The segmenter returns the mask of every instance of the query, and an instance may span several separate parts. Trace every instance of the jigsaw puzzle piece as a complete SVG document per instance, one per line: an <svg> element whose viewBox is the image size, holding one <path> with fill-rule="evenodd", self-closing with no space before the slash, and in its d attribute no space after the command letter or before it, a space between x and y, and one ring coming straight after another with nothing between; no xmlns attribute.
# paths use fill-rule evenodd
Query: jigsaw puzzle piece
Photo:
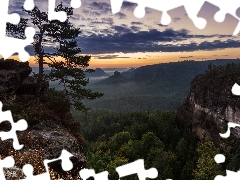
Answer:
<svg viewBox="0 0 240 180"><path fill-rule="evenodd" d="M34 0L25 0L24 5L25 6L23 6L25 10L27 10L31 11L34 7Z"/></svg>
<svg viewBox="0 0 240 180"><path fill-rule="evenodd" d="M71 7L75 8L79 8L81 5L81 0L71 0Z"/></svg>
<svg viewBox="0 0 240 180"><path fill-rule="evenodd" d="M207 20L208 21L206 26L203 31L208 33L215 34L224 34L228 35L232 34L238 25L239 21L239 20L230 14L227 14L225 20L222 22L218 22L214 19L214 15L219 11L219 8L213 4L210 3L206 1L203 5L201 9L197 15Z"/></svg>
<svg viewBox="0 0 240 180"><path fill-rule="evenodd" d="M146 7L161 11L162 11L162 13L161 24L166 25L167 25L171 22L171 18L168 14L167 11L178 7L182 5L184 0L174 0L170 1L158 0L159 1L153 0L147 0L149 1L143 0L127 0L130 2L139 4L138 5L134 11L134 15L138 18L143 18L145 15L145 9ZM123 1L124 0L115 1L117 0L111 0L112 13L114 14L120 11Z"/></svg>
<svg viewBox="0 0 240 180"><path fill-rule="evenodd" d="M3 168L9 168L14 166L15 162L13 158L14 157L9 156L7 157L6 158L2 160L0 158L0 178L1 180L5 180L6 179L3 171Z"/></svg>
<svg viewBox="0 0 240 180"><path fill-rule="evenodd" d="M45 173L38 175L34 176L33 173L33 169L32 165L28 164L24 165L22 169L23 171L26 176L26 178L20 180L44 180L42 179L47 180L51 180L50 177L50 175L48 171Z"/></svg>
<svg viewBox="0 0 240 180"><path fill-rule="evenodd" d="M57 161L61 160L61 164L62 168L64 171L68 171L72 169L73 167L73 165L70 159L73 155L67 151L63 149L61 154L58 158L50 160L44 160L44 165L46 172L42 174L37 175L33 175L33 169L32 165L28 164L24 165L23 167L23 171L26 176L26 179L23 180L43 180L41 179L47 180L51 180L48 167L49 164Z"/></svg>
<svg viewBox="0 0 240 180"><path fill-rule="evenodd" d="M237 17L236 14L237 9L240 7L240 1L237 1L233 0L235 1L213 0L208 0L208 2L217 6L221 9L215 14L214 19L219 22L223 22L227 13L228 13L236 17Z"/></svg>
<svg viewBox="0 0 240 180"><path fill-rule="evenodd" d="M12 128L11 129L9 132L0 132L0 136L2 140L11 139L13 139L13 146L15 150L18 150L22 148L23 146L24 145L20 145L17 136L16 131L23 131L27 129L28 125L26 121L27 120L22 119L15 123L13 120L12 116L11 111L2 111L2 102L0 102L0 123L4 121L9 121L7 122L11 123Z"/></svg>
<svg viewBox="0 0 240 180"><path fill-rule="evenodd" d="M70 157L74 156L73 155L67 151L63 149L62 152L62 153L59 158L60 159L62 160L62 167L64 171L68 171L72 169L73 167L73 165L70 159Z"/></svg>
<svg viewBox="0 0 240 180"><path fill-rule="evenodd" d="M0 1L0 17L4 17L5 18L0 18L0 42L1 40L0 47L0 54L6 59L10 56L16 52L18 52L21 61L27 61L29 58L29 54L23 49L28 45L30 45L33 41L33 37L35 33L35 31L33 27L30 27L26 28L25 33L27 38L25 39L20 39L9 37L6 36L6 26L7 22L14 24L15 24L19 23L20 19L20 17L17 13L9 14L8 13L9 0L3 0L5 1Z"/></svg>
<svg viewBox="0 0 240 180"><path fill-rule="evenodd" d="M226 171L226 176L218 175L213 179L216 180L239 180L240 178L240 171L236 172L231 171L227 170Z"/></svg>
<svg viewBox="0 0 240 180"><path fill-rule="evenodd" d="M216 154L218 155L215 155L214 159L216 163L221 164L219 163L224 163L225 161L225 156L221 154Z"/></svg>
<svg viewBox="0 0 240 180"><path fill-rule="evenodd" d="M11 37L6 37L6 36L2 38L0 36L0 40L5 43L0 43L0 54L6 59L13 54L13 53L18 52L19 57L22 62L27 62L30 57L29 53L25 50L25 47L31 44L34 40L33 41L33 37L35 33L35 32L34 28L30 27L27 27L25 30L26 39L24 39L24 40Z"/></svg>
<svg viewBox="0 0 240 180"><path fill-rule="evenodd" d="M144 179L149 178L153 179L157 177L158 176L158 172L157 169L153 168L146 170L145 171L144 164L144 160L142 159L140 159L133 162L116 168L117 173L118 171L119 177L119 178L134 174L137 174L139 179L140 180L146 180Z"/></svg>
<svg viewBox="0 0 240 180"><path fill-rule="evenodd" d="M20 19L20 16L19 15L15 13L10 15L8 13L9 0L4 0L6 1L0 1L0 16L5 18L0 18L0 38L4 37L6 32L6 23L9 22L13 24L15 24L19 23Z"/></svg>
<svg viewBox="0 0 240 180"><path fill-rule="evenodd" d="M48 9L48 20L60 20L58 21L62 22L66 21L67 17L67 16L66 12L62 11L57 12L55 11L55 7L56 3L55 5L56 0L49 0ZM81 5L81 0L71 0L71 7L75 8L79 8Z"/></svg>
<svg viewBox="0 0 240 180"><path fill-rule="evenodd" d="M48 19L49 21L54 20L60 20L58 21L62 22L66 21L67 17L66 12L61 11L57 12L55 10L55 1L57 0L49 0L48 7Z"/></svg>
<svg viewBox="0 0 240 180"><path fill-rule="evenodd" d="M240 6L240 1L230 1L216 0L209 0L207 1L215 5L221 9L215 14L214 19L218 22L223 22L225 19L227 14L230 14L236 18L240 21L240 17L236 14L237 11ZM239 33L240 29L240 22L239 22L233 33L233 36L237 35Z"/></svg>
<svg viewBox="0 0 240 180"><path fill-rule="evenodd" d="M235 30L233 34L233 36L239 35L240 29L240 20L238 24L238 25ZM240 19L240 7L239 7L236 12L237 17Z"/></svg>
<svg viewBox="0 0 240 180"><path fill-rule="evenodd" d="M240 86L236 83L233 85L231 90L234 95L240 96Z"/></svg>
<svg viewBox="0 0 240 180"><path fill-rule="evenodd" d="M235 123L231 122L228 122L228 128L226 133L222 134L220 134L221 137L226 138L230 136L230 128L240 127L240 124ZM240 96L240 87L236 82L232 87L231 91L232 93L233 94L237 96Z"/></svg>
<svg viewBox="0 0 240 180"><path fill-rule="evenodd" d="M82 169L79 173L80 177L84 180L86 180L91 177L94 177L94 180L108 180L108 172L106 171L104 171L100 173L96 174L95 171L96 170L90 169Z"/></svg>
<svg viewBox="0 0 240 180"><path fill-rule="evenodd" d="M229 122L228 123L228 127L227 132L222 134L220 133L219 133L222 138L228 138L230 135L230 128L240 127L240 124Z"/></svg>
<svg viewBox="0 0 240 180"><path fill-rule="evenodd" d="M188 2L184 4L184 6L189 18L191 19L195 26L199 29L204 29L206 27L207 21L203 18L197 16L202 7L204 3L204 1L186 1Z"/></svg>
<svg viewBox="0 0 240 180"><path fill-rule="evenodd" d="M162 11L161 24L163 25L167 25L171 22L171 18L167 12L176 8L184 5L187 12L188 12L189 16L193 21L197 28L202 29L204 28L206 24L206 20L196 16L199 11L204 2L205 1L200 1L180 0L173 0L169 1L161 0L155 1L157 0L147 0L149 1L143 0L127 0L130 2L139 4L138 5L134 11L134 15L139 18L143 18L145 15L145 9L146 7L154 9L160 11ZM114 14L120 11L123 1L124 0L115 1L117 0L111 0L112 13Z"/></svg>

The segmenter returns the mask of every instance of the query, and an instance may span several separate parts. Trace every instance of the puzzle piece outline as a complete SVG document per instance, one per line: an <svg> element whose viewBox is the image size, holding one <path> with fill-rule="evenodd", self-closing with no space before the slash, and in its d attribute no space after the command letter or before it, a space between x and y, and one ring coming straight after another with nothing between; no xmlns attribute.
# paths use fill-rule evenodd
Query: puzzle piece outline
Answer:
<svg viewBox="0 0 240 180"><path fill-rule="evenodd" d="M9 139L13 139L13 147L15 150L19 150L23 148L23 145L20 145L17 136L16 131L22 131L26 130L28 126L27 121L23 119L19 120L15 123L13 120L12 114L10 110L2 112L2 105L3 107L1 100L0 102L0 123L5 122L3 121L7 121L12 124L10 125L12 126L10 131L6 132L0 132L0 136L2 140L3 141Z"/></svg>
<svg viewBox="0 0 240 180"><path fill-rule="evenodd" d="M5 18L0 18L0 41L5 43L0 43L0 55L2 55L4 59L8 58L12 55L16 53L20 54L19 55L19 59L23 62L24 62L28 61L30 57L29 53L25 50L25 47L32 44L34 41L34 36L36 32L34 28L32 27L26 27L25 32L26 39L20 39L6 36L6 24L9 23L16 25L20 22L20 18L19 14L15 13L11 14L8 14L9 0L3 0L5 1L0 1L0 16ZM64 22L67 18L66 12L61 11L57 12L55 12L55 4L56 0L49 0L48 9L48 19L51 20L58 20L62 22ZM23 8L27 10L32 10L34 7L34 0L25 0ZM71 0L71 6L74 8L79 8L81 5L81 0Z"/></svg>
<svg viewBox="0 0 240 180"><path fill-rule="evenodd" d="M150 178L152 179L157 178L158 174L158 172L156 168L151 168L147 170L146 171L144 165L144 161L143 159L139 159L131 163L126 164L116 168L117 173L118 171L119 177L119 178L134 174L137 174L139 180L145 180L146 178Z"/></svg>
<svg viewBox="0 0 240 180"><path fill-rule="evenodd" d="M225 19L226 14L229 14L233 16L240 21L240 16L239 18L236 14L236 10L240 7L240 1L232 3L232 4L227 1L211 0L205 1L207 0L200 0L196 1L188 0L170 0L172 1L157 0L159 1L151 0L146 1L142 0L110 0L111 5L113 14L120 12L123 2L126 1L138 4L135 10L134 11L134 15L139 18L141 18L145 16L145 9L146 7L157 10L162 12L162 15L160 23L163 25L167 25L171 22L171 18L168 13L168 11L172 10L179 7L184 6L189 18L191 19L195 26L199 29L204 29L206 26L207 22L204 18L198 17L198 14L202 7L205 2L208 2L220 8L220 10L216 13L214 17L215 21L216 21L220 23L224 21ZM232 35L235 36L239 33L240 29L240 22L238 22L238 24L235 29ZM234 4L234 3L238 3L239 5ZM221 10L225 8L225 11ZM227 7L226 5L227 2Z"/></svg>
<svg viewBox="0 0 240 180"><path fill-rule="evenodd" d="M14 166L15 160L12 158L14 157L9 156L5 157L2 161L0 158L0 179L3 180L5 179L5 174L4 176L3 168L9 168Z"/></svg>
<svg viewBox="0 0 240 180"><path fill-rule="evenodd" d="M226 176L221 175L217 175L214 179L215 180L223 180L228 179L233 180L237 179L236 180L240 178L240 170L239 170L236 172L228 170L226 170ZM227 131L224 133L219 133L219 135L223 138L227 138L229 137L231 132L231 128L240 127L240 124L235 123L231 122L228 122L227 127ZM240 87L236 82L232 87L231 91L233 95L240 96ZM225 162L225 156L221 154L216 154L214 158L215 162L219 164Z"/></svg>
<svg viewBox="0 0 240 180"><path fill-rule="evenodd" d="M24 48L28 45L29 45L34 41L33 38L35 33L35 29L32 27L28 27L25 29L26 39L19 39L11 37L7 37L5 33L6 33L6 30L7 22L14 24L18 24L20 20L20 18L19 14L14 13L12 14L8 14L8 12L9 0L3 0L5 1L0 1L0 16L5 18L0 18L0 41L4 43L1 43L0 46L0 54L6 59L13 54L17 52L18 52L20 60L24 62L28 60L30 56L29 55L25 50Z"/></svg>
<svg viewBox="0 0 240 180"><path fill-rule="evenodd" d="M29 37L33 37L34 33L29 26L28 30L26 27L25 33L27 38L26 40L19 40L19 44L22 43L21 50L19 52L20 58L23 62L26 57L27 57L27 53L25 52L24 48L22 50L22 47L24 47L30 43L32 42L32 39ZM65 17L63 13L59 12L55 12L51 10L53 10L53 3L56 1L50 0L49 1L49 11L50 17L49 15L49 20L52 20L57 19L61 21L64 21ZM203 18L195 17L195 14L188 13L190 17L198 28L200 27L200 29L205 27L204 22L206 26L206 22ZM135 15L136 15L141 18L144 14L143 9L148 6L145 6L144 2L145 2L149 3L154 1L151 0L147 1L139 0L130 0L133 1L137 1L142 3L141 6L138 6L135 11ZM220 9L220 11L216 13L214 17L216 21L220 22L224 20L223 15L227 13L227 11L223 12ZM126 176L125 172L121 171L121 167L125 170L127 170L125 168L131 169L132 168L128 168L133 164L131 163L119 167L115 169L120 172L120 177L122 177ZM9 14L7 20L15 25L18 22L17 19L18 18L16 14ZM167 13L167 11L163 11L162 23L163 25L169 23L170 17ZM10 41L12 43L8 43L10 44L14 43L16 41L17 43L16 39L7 37L2 38L2 40L6 42L6 41ZM213 0L209 0L209 2L219 7L219 1ZM24 3L26 4L25 8L30 9L33 7L29 5L27 8L28 3ZM73 0L71 2L71 6L77 7L77 5L74 5ZM133 163L139 162L143 163L143 160L138 160L134 162ZM185 7L189 5L190 7L190 2L189 0L189 4L184 4ZM4 53L4 57L8 56L9 52L5 54ZM196 1L200 4L204 1ZM182 0L181 2L187 2L186 0ZM187 13L188 12L188 8L186 8ZM10 49L10 46L6 46ZM50 162L54 162L51 159ZM142 177L144 176L140 176L139 179ZM174 9L173 7L172 9L168 9L170 10ZM80 3L79 8L81 4L82 3ZM21 42L25 41L25 43ZM46 162L48 162L49 163L47 159ZM106 171L105 174L103 175L106 175ZM112 3L113 0L111 0ZM196 4L196 2L193 3ZM180 6L175 7L176 8ZM1 51L0 54L2 54ZM17 121L20 122L22 121ZM56 160L58 159L53 159ZM150 168L153 169L155 168Z"/></svg>
<svg viewBox="0 0 240 180"><path fill-rule="evenodd" d="M39 180L43 180L41 179L47 180L51 180L49 171L48 166L49 163L54 162L60 160L62 160L62 162L61 164L64 171L70 171L73 167L73 165L70 159L73 155L74 154L69 153L67 150L63 149L61 155L57 158L49 160L50 159L46 159L42 162L44 162L44 165L46 172L38 175L33 176L33 166L30 164L25 164L22 169L23 169L23 171L26 176L26 178L24 179L19 179L22 180L34 180L32 179Z"/></svg>

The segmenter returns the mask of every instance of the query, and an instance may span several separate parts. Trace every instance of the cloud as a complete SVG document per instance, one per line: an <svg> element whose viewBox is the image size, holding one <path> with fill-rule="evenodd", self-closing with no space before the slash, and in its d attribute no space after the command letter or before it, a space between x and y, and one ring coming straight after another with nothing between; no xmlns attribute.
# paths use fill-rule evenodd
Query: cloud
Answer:
<svg viewBox="0 0 240 180"><path fill-rule="evenodd" d="M120 19L126 19L126 15L124 13L120 12L118 12L115 16L119 18Z"/></svg>
<svg viewBox="0 0 240 180"><path fill-rule="evenodd" d="M34 49L32 45L29 45L25 47L25 49L31 56L35 55ZM44 52L48 53L52 53L56 51L55 50L53 46L44 46Z"/></svg>
<svg viewBox="0 0 240 180"><path fill-rule="evenodd" d="M93 2L90 4L90 8L95 11L96 11L96 10L101 12L101 14L104 13L104 14L107 13L111 13L111 7L109 3L103 2Z"/></svg>
<svg viewBox="0 0 240 180"><path fill-rule="evenodd" d="M73 16L71 16L71 20L72 19L75 21L79 21L80 19L80 15L78 14L73 14Z"/></svg>
<svg viewBox="0 0 240 180"><path fill-rule="evenodd" d="M113 30L109 28L110 29L104 29L100 30L101 33L106 34L114 34L114 31Z"/></svg>
<svg viewBox="0 0 240 180"><path fill-rule="evenodd" d="M157 26L164 27L168 27L168 25L162 25L161 23L156 25L159 25Z"/></svg>
<svg viewBox="0 0 240 180"><path fill-rule="evenodd" d="M102 15L98 12L93 12L92 14L96 16L100 16Z"/></svg>
<svg viewBox="0 0 240 180"><path fill-rule="evenodd" d="M127 26L120 26L116 25L111 28L113 29L117 32L115 33L122 34L132 33L131 29L127 28L125 27Z"/></svg>
<svg viewBox="0 0 240 180"><path fill-rule="evenodd" d="M115 57L118 58L131 58L129 57Z"/></svg>
<svg viewBox="0 0 240 180"><path fill-rule="evenodd" d="M240 47L240 42L236 40L229 39L224 41L216 40L212 42L204 41L200 43L193 42L184 44L178 43L180 44L172 44L173 41L178 41L190 39L195 37L197 35L190 35L188 31L184 30L175 31L171 29L167 29L161 32L156 30L145 31L141 31L137 33L130 32L124 34L116 33L102 37L93 34L87 37L79 37L79 44L82 49L83 53L93 53L93 54L125 52L125 53L142 52L173 52L186 51L188 52L200 50L206 50L210 51L218 49L231 48L235 48ZM122 31L126 31L126 28L122 28ZM161 44L161 42L165 42L165 44ZM120 31L119 29L114 27ZM98 45L101 44L101 46Z"/></svg>
<svg viewBox="0 0 240 180"><path fill-rule="evenodd" d="M181 58L191 58L195 56L184 56L182 57L178 57Z"/></svg>
<svg viewBox="0 0 240 180"><path fill-rule="evenodd" d="M175 30L168 28L162 31L153 29L146 31L140 31L140 27L134 26L129 27L127 24L117 25L113 25L113 18L101 18L100 21L96 20L95 22L92 22L92 29L90 34L84 33L77 37L78 44L84 54L94 54L115 53L122 52L126 53L143 52L171 52L188 51L188 52L200 50L206 50L210 51L218 49L231 48L240 48L240 41L235 40L231 38L227 40L221 40L219 39L211 42L206 38L216 37L219 35L191 35L189 30L183 29L179 30ZM98 24L103 24L101 23L112 24L112 28L100 29L95 26ZM28 47L27 45L26 49L32 56L34 53L33 48ZM204 39L206 40L200 43L194 42L194 39ZM100 59L107 58L121 58L117 56L109 56L107 57L99 57ZM49 51L55 50L51 47L44 47ZM182 42L185 42L189 40L191 42L183 44ZM191 58L191 56L187 57L179 57L182 58ZM133 22L133 24L139 24L135 22ZM174 43L178 41L178 44Z"/></svg>
<svg viewBox="0 0 240 180"><path fill-rule="evenodd" d="M108 24L112 26L114 23L114 22L113 18L109 18L111 17L107 18L101 18L102 22L103 23Z"/></svg>
<svg viewBox="0 0 240 180"><path fill-rule="evenodd" d="M79 43L80 47L82 47L84 51L90 52L101 53L99 52L105 53L109 51L110 52L123 52L127 51L128 52L145 51L144 49L148 50L155 47L156 47L160 46L155 43L158 42L170 42L174 40L181 40L186 38L188 34L188 31L184 30L175 31L171 29L165 29L167 30L161 32L156 30L145 31L141 31L137 33L132 32L130 29L120 26L113 26L113 29L117 32L113 34L107 34L107 35L103 37L102 35L91 34L90 36L84 37L79 37ZM98 45L101 44L101 46Z"/></svg>
<svg viewBox="0 0 240 180"><path fill-rule="evenodd" d="M139 32L141 28L136 26L131 26L131 30L135 32Z"/></svg>
<svg viewBox="0 0 240 180"><path fill-rule="evenodd" d="M115 59L119 56L117 55L107 55L103 56L97 56L97 59Z"/></svg>
<svg viewBox="0 0 240 180"><path fill-rule="evenodd" d="M136 8L137 4L136 3L132 3L127 1L124 1L122 5L122 9L126 9L127 10L132 11Z"/></svg>
<svg viewBox="0 0 240 180"><path fill-rule="evenodd" d="M176 30L167 27L167 25L157 24L160 28L154 29L150 29L160 21L153 23L143 23L150 26L146 31L141 28L143 24L142 22L137 22L125 21L126 24L116 25L115 23L118 18L122 19L126 18L126 10L133 11L137 5L137 4L124 1L122 6L122 10L125 9L124 13L120 12L114 16L111 12L111 7L109 3L105 2L95 2L96 0L83 1L85 2L80 14L74 14L73 19L81 27L84 34L82 34L77 38L79 46L81 47L83 53L90 54L115 53L120 52L128 53L131 52L172 52L185 51L210 50L240 47L240 42L233 39L231 35L218 35L214 34L208 35L194 35L186 29ZM23 13L21 10L24 0L10 0L10 12L13 11ZM43 7L47 6L47 0L43 0L44 3L40 3L43 1L37 0L38 4L42 4ZM33 48L28 47L24 48L32 54L34 54ZM219 39L211 42L208 38L214 38L214 37ZM45 47L49 52L54 50L50 47ZM177 17L172 20L177 21L182 20ZM68 4L70 4L70 0L63 0ZM183 42L194 41L189 43L183 44ZM125 58L123 57L115 56L114 58ZM197 43L199 39L204 42ZM103 17L102 14L106 14ZM160 29L166 29L161 31Z"/></svg>
<svg viewBox="0 0 240 180"><path fill-rule="evenodd" d="M144 23L138 22L131 22L131 25L142 25Z"/></svg>

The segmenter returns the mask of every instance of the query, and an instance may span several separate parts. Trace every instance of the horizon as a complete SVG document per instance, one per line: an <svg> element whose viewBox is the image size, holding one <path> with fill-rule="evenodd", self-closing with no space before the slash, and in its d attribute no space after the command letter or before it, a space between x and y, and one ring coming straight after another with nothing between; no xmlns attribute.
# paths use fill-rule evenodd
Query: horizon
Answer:
<svg viewBox="0 0 240 180"><path fill-rule="evenodd" d="M187 62L193 61L196 62L209 61L224 60L239 60L240 58L240 57L236 58L229 58L213 59L205 59L199 60L201 59L196 60L192 59L187 59L176 61L160 62L162 63L147 64L142 66L134 67L129 66L128 68L128 66L124 67L90 67L90 66L87 68L92 69L96 69L98 68L107 70L116 69L123 69L123 70L134 68L136 69L144 66L148 66L160 64L176 63ZM29 64L30 67L34 68L38 68L38 66L37 65ZM50 67L46 66L45 65L44 69L51 69Z"/></svg>

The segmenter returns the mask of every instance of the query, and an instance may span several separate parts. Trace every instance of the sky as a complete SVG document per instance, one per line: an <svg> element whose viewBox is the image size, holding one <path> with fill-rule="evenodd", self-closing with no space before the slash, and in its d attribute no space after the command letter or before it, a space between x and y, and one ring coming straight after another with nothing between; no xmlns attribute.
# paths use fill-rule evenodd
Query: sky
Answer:
<svg viewBox="0 0 240 180"><path fill-rule="evenodd" d="M234 17L228 14L222 23L216 22L213 17L219 8L206 2L197 16L207 19L207 26L202 30L197 29L194 25L192 21L188 16L183 6L172 10L168 12L172 19L171 23L165 26L160 23L162 12L150 8L146 8L146 14L144 18L136 18L133 13L137 4L124 1L120 12L116 14L112 14L110 0L81 0L82 4L80 8L74 10L74 14L71 18L71 22L77 27L80 27L82 32L77 39L78 44L82 51L82 55L91 55L90 68L137 67L152 64L188 60L226 59L239 58L240 39L239 35L234 37L232 35L239 21ZM20 10L24 3L24 0L9 0L9 13L18 13L21 17L25 17L24 13ZM42 10L47 12L48 0L34 0L35 4ZM47 49L52 50L53 44L50 43L43 46ZM34 55L32 47L26 47L26 50L32 55ZM63 4L70 7L70 0L62 0ZM34 56L31 56L29 61L31 65L35 66L34 61ZM236 13L240 18L240 7ZM60 1L56 0L57 5ZM18 59L15 55L13 58Z"/></svg>

